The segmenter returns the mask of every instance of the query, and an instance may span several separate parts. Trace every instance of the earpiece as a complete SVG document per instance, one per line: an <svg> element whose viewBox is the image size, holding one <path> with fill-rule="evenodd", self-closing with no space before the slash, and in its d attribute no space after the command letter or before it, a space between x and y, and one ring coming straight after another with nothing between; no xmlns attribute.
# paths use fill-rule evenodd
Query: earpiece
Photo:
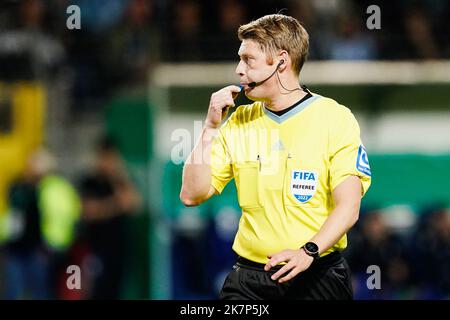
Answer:
<svg viewBox="0 0 450 320"><path fill-rule="evenodd" d="M284 62L284 59L281 59L278 65L279 68L282 64L284 64L285 60Z"/></svg>

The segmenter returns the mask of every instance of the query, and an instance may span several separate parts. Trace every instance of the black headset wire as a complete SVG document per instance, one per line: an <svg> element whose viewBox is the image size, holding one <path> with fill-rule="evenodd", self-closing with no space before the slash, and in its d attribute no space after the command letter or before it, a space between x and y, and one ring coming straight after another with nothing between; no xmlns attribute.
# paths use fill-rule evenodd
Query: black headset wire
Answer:
<svg viewBox="0 0 450 320"><path fill-rule="evenodd" d="M293 92L298 90L302 90L307 93L311 94L311 93L307 87L305 86L307 85L301 85L300 87L292 89L288 89L283 85L279 76L278 71L276 74L276 75L279 82L283 89L289 92ZM279 70L275 70L277 71Z"/></svg>

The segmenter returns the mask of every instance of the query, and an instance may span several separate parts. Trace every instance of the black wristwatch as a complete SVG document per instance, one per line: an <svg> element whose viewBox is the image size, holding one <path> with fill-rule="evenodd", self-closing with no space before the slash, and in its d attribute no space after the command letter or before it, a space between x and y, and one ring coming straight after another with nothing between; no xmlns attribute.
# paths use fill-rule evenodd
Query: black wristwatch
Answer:
<svg viewBox="0 0 450 320"><path fill-rule="evenodd" d="M301 247L305 252L308 255L314 258L315 259L319 258L319 249L318 245L313 242L308 242L303 246Z"/></svg>

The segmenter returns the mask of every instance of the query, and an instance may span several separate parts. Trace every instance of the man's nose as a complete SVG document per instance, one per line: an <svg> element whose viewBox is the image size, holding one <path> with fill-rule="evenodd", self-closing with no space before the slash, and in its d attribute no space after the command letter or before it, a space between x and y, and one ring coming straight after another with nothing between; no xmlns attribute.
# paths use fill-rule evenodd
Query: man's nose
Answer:
<svg viewBox="0 0 450 320"><path fill-rule="evenodd" d="M242 59L238 64L235 71L237 75L242 76L244 75L244 70L243 63Z"/></svg>

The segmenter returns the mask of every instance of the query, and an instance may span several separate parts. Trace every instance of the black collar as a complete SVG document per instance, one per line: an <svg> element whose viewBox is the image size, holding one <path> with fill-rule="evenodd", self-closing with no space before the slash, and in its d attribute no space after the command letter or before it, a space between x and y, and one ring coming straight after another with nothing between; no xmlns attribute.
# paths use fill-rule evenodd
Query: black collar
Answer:
<svg viewBox="0 0 450 320"><path fill-rule="evenodd" d="M297 106L308 99L312 97L312 95L308 90L307 93L303 98L296 102L291 106L282 110L276 111L271 110L267 108L265 109L272 113L278 116L280 116L295 108Z"/></svg>

